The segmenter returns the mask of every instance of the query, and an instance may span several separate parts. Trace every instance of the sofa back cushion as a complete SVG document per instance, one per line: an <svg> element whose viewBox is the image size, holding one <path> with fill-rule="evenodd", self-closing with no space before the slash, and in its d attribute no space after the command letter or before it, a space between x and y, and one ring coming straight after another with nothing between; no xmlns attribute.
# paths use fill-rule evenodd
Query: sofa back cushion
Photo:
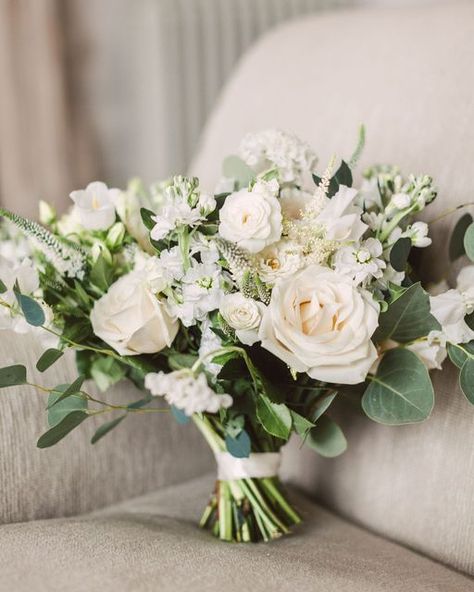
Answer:
<svg viewBox="0 0 474 592"><path fill-rule="evenodd" d="M474 5L450 2L442 6L347 11L315 16L285 26L267 36L242 60L209 122L191 170L211 190L219 176L222 157L235 152L244 133L274 127L293 131L312 144L319 154L322 171L333 153L346 157L352 153L359 123L363 122L367 129L367 141L360 168L378 162L396 163L407 172L425 172L435 177L440 195L427 214L431 218L446 209L474 199L471 176L474 153ZM434 377L438 400L435 414L426 424L401 428L378 426L360 416L357 408L343 410L341 420L349 438L349 451L337 460L321 460L310 452L301 452L296 445L288 449L285 473L329 506L372 529L459 568L474 573L474 455L474 411L458 390L454 370L450 368ZM448 230L460 214L439 221L431 228L437 245L425 251L424 274L438 278L448 266L447 249Z"/></svg>

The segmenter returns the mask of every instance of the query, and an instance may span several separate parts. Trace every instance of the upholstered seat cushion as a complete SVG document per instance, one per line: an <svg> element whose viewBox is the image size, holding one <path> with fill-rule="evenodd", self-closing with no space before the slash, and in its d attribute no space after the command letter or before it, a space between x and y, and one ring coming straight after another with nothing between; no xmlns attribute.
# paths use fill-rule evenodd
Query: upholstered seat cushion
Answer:
<svg viewBox="0 0 474 592"><path fill-rule="evenodd" d="M411 591L467 592L474 589L473 581L462 575L400 546L378 537L341 519L293 492L293 498L306 520L296 534L267 545L234 545L220 542L198 528L196 524L212 486L212 475L175 486L81 517L46 520L0 526L0 592L111 591L117 592L166 591L251 591L346 592Z"/></svg>

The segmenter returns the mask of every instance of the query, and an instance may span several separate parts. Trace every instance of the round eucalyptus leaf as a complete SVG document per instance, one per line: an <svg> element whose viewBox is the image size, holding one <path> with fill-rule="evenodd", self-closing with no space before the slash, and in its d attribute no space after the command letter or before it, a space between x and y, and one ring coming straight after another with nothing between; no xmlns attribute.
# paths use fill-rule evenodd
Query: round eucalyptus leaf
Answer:
<svg viewBox="0 0 474 592"><path fill-rule="evenodd" d="M243 429L236 437L232 437L228 435L225 438L225 442L227 451L233 456L237 458L248 458L250 454L251 448L251 441L249 436L247 432Z"/></svg>
<svg viewBox="0 0 474 592"><path fill-rule="evenodd" d="M471 261L474 261L474 223L471 223L467 229L464 235L464 248L467 255Z"/></svg>
<svg viewBox="0 0 474 592"><path fill-rule="evenodd" d="M449 246L449 257L451 261L452 261L465 254L464 241L464 237L467 229L473 221L472 217L468 212L459 219L455 226L451 235Z"/></svg>
<svg viewBox="0 0 474 592"><path fill-rule="evenodd" d="M461 369L459 378L460 386L464 394L470 403L474 404L474 358L468 358L464 363Z"/></svg>
<svg viewBox="0 0 474 592"><path fill-rule="evenodd" d="M340 455L347 449L347 441L339 425L326 415L322 415L318 420L316 426L310 430L305 442L309 446L321 455L325 457L332 458Z"/></svg>
<svg viewBox="0 0 474 592"><path fill-rule="evenodd" d="M27 374L26 367L22 365L14 365L6 367L0 369L0 388L4 388L12 386L23 385L27 383Z"/></svg>

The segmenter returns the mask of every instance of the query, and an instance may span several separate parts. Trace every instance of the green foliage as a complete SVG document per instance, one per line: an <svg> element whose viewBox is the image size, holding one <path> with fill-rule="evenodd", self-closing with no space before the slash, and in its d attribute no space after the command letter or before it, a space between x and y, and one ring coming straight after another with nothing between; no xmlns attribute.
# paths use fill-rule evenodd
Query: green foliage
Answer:
<svg viewBox="0 0 474 592"><path fill-rule="evenodd" d="M81 393L81 388L85 378L82 374L72 383L66 386L66 388L58 391L62 394L51 404L51 408L56 405L63 400L72 395L79 394ZM55 390L59 390L58 386ZM49 404L47 408L50 408Z"/></svg>
<svg viewBox="0 0 474 592"><path fill-rule="evenodd" d="M305 437L308 433L314 426L315 424L310 421L303 416L291 409L292 422L294 431L300 435L300 436Z"/></svg>
<svg viewBox="0 0 474 592"><path fill-rule="evenodd" d="M38 371L43 372L53 365L53 364L63 356L64 352L60 350L54 348L50 348L43 353L37 362L36 367Z"/></svg>
<svg viewBox="0 0 474 592"><path fill-rule="evenodd" d="M327 394L320 397L313 403L308 412L308 416L312 422L317 422L320 417L324 414L333 402L337 394L336 392L332 392Z"/></svg>
<svg viewBox="0 0 474 592"><path fill-rule="evenodd" d="M27 384L27 374L26 367L22 365L14 365L6 367L0 369L0 388L6 388L6 387L22 385Z"/></svg>
<svg viewBox="0 0 474 592"><path fill-rule="evenodd" d="M171 412L178 424L183 425L184 425L190 422L190 417L181 409L173 405L171 405Z"/></svg>
<svg viewBox="0 0 474 592"><path fill-rule="evenodd" d="M143 223L147 230L151 230L155 227L156 223L153 219L153 218L156 214L152 211L145 208L141 208L140 213Z"/></svg>
<svg viewBox="0 0 474 592"><path fill-rule="evenodd" d="M45 315L42 307L38 303L38 302L29 296L21 294L20 292L15 290L15 295L26 321L31 325L36 327L44 325L45 321Z"/></svg>
<svg viewBox="0 0 474 592"><path fill-rule="evenodd" d="M3 281L0 278L0 294L2 294L6 292L7 290L7 288Z"/></svg>
<svg viewBox="0 0 474 592"><path fill-rule="evenodd" d="M466 213L459 219L455 226L451 235L449 246L449 257L451 261L453 261L461 256L465 254L464 239L466 231L473 221L472 214Z"/></svg>
<svg viewBox="0 0 474 592"><path fill-rule="evenodd" d="M474 261L474 222L469 225L464 235L464 240L463 240L465 252L471 261Z"/></svg>
<svg viewBox="0 0 474 592"><path fill-rule="evenodd" d="M72 395L67 398L62 400L58 404L57 401L61 395L66 389L68 385L59 385L50 394L48 398L48 407L47 412L48 426L53 427L59 423L70 413L77 410L86 410L88 406L88 402L85 396L81 394L76 394Z"/></svg>
<svg viewBox="0 0 474 592"><path fill-rule="evenodd" d="M50 429L40 437L37 443L37 447L43 449L51 446L57 443L78 426L89 416L84 410L75 410L66 415L61 421Z"/></svg>
<svg viewBox="0 0 474 592"><path fill-rule="evenodd" d="M472 342L461 344L457 344L447 343L447 351L450 359L457 367L457 368L461 369L467 359L471 356L474 360L474 341L470 341Z"/></svg>
<svg viewBox="0 0 474 592"><path fill-rule="evenodd" d="M231 155L223 160L222 171L224 176L235 180L239 187L247 187L255 177L255 173L242 159L235 155Z"/></svg>
<svg viewBox="0 0 474 592"><path fill-rule="evenodd" d="M112 264L108 262L104 256L100 255L95 263L91 269L89 277L91 283L95 286L102 292L107 292L108 289L113 282L114 278L114 273Z"/></svg>
<svg viewBox="0 0 474 592"><path fill-rule="evenodd" d="M95 444L97 442L108 433L113 429L119 425L125 418L126 414L120 416L105 423L100 426L96 431L91 439L91 444Z"/></svg>
<svg viewBox="0 0 474 592"><path fill-rule="evenodd" d="M353 179L351 170L348 164L343 160L342 160L340 165L336 172L330 180L328 190L327 196L331 198L338 192L341 185L344 185L348 187L352 187ZM313 173L313 180L318 187L321 182L321 178Z"/></svg>
<svg viewBox="0 0 474 592"><path fill-rule="evenodd" d="M392 248L390 252L390 263L395 270L396 271L401 272L405 270L407 263L408 258L411 248L411 239L407 237L402 237L396 241Z"/></svg>
<svg viewBox="0 0 474 592"><path fill-rule="evenodd" d="M474 405L474 357L469 357L464 363L461 369L459 380L460 386L464 394L470 403Z"/></svg>
<svg viewBox="0 0 474 592"><path fill-rule="evenodd" d="M279 438L286 440L288 439L292 425L292 419L290 411L285 404L279 404L272 402L266 395L262 394L256 397L256 405L257 417L265 430L270 434Z"/></svg>
<svg viewBox="0 0 474 592"><path fill-rule="evenodd" d="M324 457L332 458L341 455L347 448L347 441L339 425L326 415L322 415L319 419L315 427L310 430L305 442L311 448Z"/></svg>
<svg viewBox="0 0 474 592"><path fill-rule="evenodd" d="M119 361L114 358L106 356L102 356L94 360L90 368L90 373L101 392L105 392L108 388L121 380L126 375L125 367Z"/></svg>
<svg viewBox="0 0 474 592"><path fill-rule="evenodd" d="M248 458L250 454L251 448L251 441L249 436L247 432L243 429L234 437L227 435L225 437L225 443L227 451L233 456L237 458Z"/></svg>
<svg viewBox="0 0 474 592"><path fill-rule="evenodd" d="M190 354L177 352L173 352L168 355L168 364L171 370L180 370L186 368L191 368L196 361L198 360L198 356L194 354Z"/></svg>
<svg viewBox="0 0 474 592"><path fill-rule="evenodd" d="M398 342L403 343L412 341L420 337L428 335L431 330L441 330L440 325L430 311L429 295L423 290L419 282L411 286L393 301L389 304L388 310L380 315L378 328L374 335L374 341L380 342L386 339L392 339Z"/></svg>
<svg viewBox="0 0 474 592"><path fill-rule="evenodd" d="M399 348L388 351L384 356L379 366L376 376L373 377L362 398L362 407L367 416L377 422L389 425L398 425L423 421L430 415L434 402L434 390L427 369L417 355L406 349Z"/></svg>

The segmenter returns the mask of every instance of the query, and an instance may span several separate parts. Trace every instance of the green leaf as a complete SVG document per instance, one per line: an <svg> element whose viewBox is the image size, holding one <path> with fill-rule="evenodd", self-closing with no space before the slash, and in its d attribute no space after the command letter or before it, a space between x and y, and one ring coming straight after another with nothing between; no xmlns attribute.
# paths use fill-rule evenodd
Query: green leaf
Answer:
<svg viewBox="0 0 474 592"><path fill-rule="evenodd" d="M126 371L123 365L115 359L111 357L103 357L95 359L90 368L90 372L91 376L97 385L101 392L105 392L108 388L121 380L125 375Z"/></svg>
<svg viewBox="0 0 474 592"><path fill-rule="evenodd" d="M331 458L341 455L347 448L347 441L340 427L330 418L326 415L322 415L318 421L315 427L311 429L305 443L321 455L325 457Z"/></svg>
<svg viewBox="0 0 474 592"><path fill-rule="evenodd" d="M288 439L292 425L292 419L290 411L286 405L274 403L265 395L261 394L256 396L256 405L257 417L265 430L272 435L285 440Z"/></svg>
<svg viewBox="0 0 474 592"><path fill-rule="evenodd" d="M43 309L38 302L29 296L22 294L19 292L15 291L15 294L26 321L31 325L36 327L41 326L45 323L45 315Z"/></svg>
<svg viewBox="0 0 474 592"><path fill-rule="evenodd" d="M88 415L85 411L77 410L68 414L64 419L41 436L37 443L37 448L47 448L57 443L86 419L87 419Z"/></svg>
<svg viewBox="0 0 474 592"><path fill-rule="evenodd" d="M464 319L466 323L470 329L474 330L474 312L473 312L468 315L466 315Z"/></svg>
<svg viewBox="0 0 474 592"><path fill-rule="evenodd" d="M69 385L63 390L59 391L59 386L55 389L62 393L60 395L52 404L51 407L55 406L61 401L74 394L80 394L81 388L85 378L82 374L74 382ZM49 404L47 408L50 408Z"/></svg>
<svg viewBox="0 0 474 592"><path fill-rule="evenodd" d="M291 414L293 422L293 427L296 433L303 437L307 434L309 430L313 428L315 424L310 421L303 416L291 409Z"/></svg>
<svg viewBox="0 0 474 592"><path fill-rule="evenodd" d="M107 262L105 258L101 254L98 258L91 270L89 278L92 284L94 285L105 293L113 282L113 269L110 263Z"/></svg>
<svg viewBox="0 0 474 592"><path fill-rule="evenodd" d="M181 409L173 405L171 405L171 412L178 424L183 425L184 425L190 422L190 417Z"/></svg>
<svg viewBox="0 0 474 592"><path fill-rule="evenodd" d="M245 430L241 430L241 432L235 437L231 437L230 435L226 435L225 440L226 448L229 453L233 456L237 458L248 458L250 454L251 448L251 442L250 438L248 434Z"/></svg>
<svg viewBox="0 0 474 592"><path fill-rule="evenodd" d="M7 288L3 281L0 278L0 294L2 294L6 292L7 290Z"/></svg>
<svg viewBox="0 0 474 592"><path fill-rule="evenodd" d="M58 385L48 398L48 411L47 415L49 427L53 427L59 423L71 412L77 410L83 410L87 409L88 405L87 399L83 395L75 394L55 404L57 400L67 387L69 385Z"/></svg>
<svg viewBox="0 0 474 592"><path fill-rule="evenodd" d="M327 194L330 199L332 197L339 191L340 185L344 185L348 187L352 187L353 179L351 170L349 166L346 162L342 160L340 166L334 175L330 180ZM321 181L321 177L313 174L313 179L316 185L319 185Z"/></svg>
<svg viewBox="0 0 474 592"><path fill-rule="evenodd" d="M388 310L380 315L379 320L379 326L374 335L374 341L380 342L390 338L401 343L409 342L426 335L433 330L440 330L441 326L430 311L430 306L429 297L418 282L411 286L396 299L390 303Z"/></svg>
<svg viewBox="0 0 474 592"><path fill-rule="evenodd" d="M79 302L83 304L86 309L90 309L88 308L91 307L91 298L84 289L80 282L76 280L74 282L74 290L78 298Z"/></svg>
<svg viewBox="0 0 474 592"><path fill-rule="evenodd" d="M457 344L447 343L447 351L450 359L454 365L461 369L467 359L470 357L474 358L474 341L470 341L472 342L461 344Z"/></svg>
<svg viewBox="0 0 474 592"><path fill-rule="evenodd" d="M380 364L376 375L372 379L362 398L362 407L365 413L374 421L389 425L398 425L423 421L430 415L434 402L434 390L427 369L417 355L407 349L397 348L386 353Z"/></svg>
<svg viewBox="0 0 474 592"><path fill-rule="evenodd" d="M55 362L63 356L64 352L60 350L54 348L50 348L43 353L37 362L36 367L38 371L43 372L53 365Z"/></svg>
<svg viewBox="0 0 474 592"><path fill-rule="evenodd" d="M127 415L125 414L107 422L101 425L96 431L93 436L91 440L91 444L94 444L123 421Z"/></svg>
<svg viewBox="0 0 474 592"><path fill-rule="evenodd" d="M248 186L251 181L255 178L256 174L242 159L235 155L231 155L223 160L222 171L224 176L235 180L241 188L242 187Z"/></svg>
<svg viewBox="0 0 474 592"><path fill-rule="evenodd" d="M4 388L12 386L22 385L27 384L27 374L26 367L22 365L14 365L6 367L0 369L0 388Z"/></svg>
<svg viewBox="0 0 474 592"><path fill-rule="evenodd" d="M469 225L464 235L464 248L467 255L471 261L474 261L474 222Z"/></svg>
<svg viewBox="0 0 474 592"><path fill-rule="evenodd" d="M316 402L312 407L310 411L309 416L313 422L317 422L318 419L325 413L332 403L335 398L337 394L335 391L334 393L328 394L322 397L318 398Z"/></svg>
<svg viewBox="0 0 474 592"><path fill-rule="evenodd" d="M151 230L155 227L156 223L153 219L153 217L157 215L152 211L145 208L141 208L140 213L143 223L147 230Z"/></svg>
<svg viewBox="0 0 474 592"><path fill-rule="evenodd" d="M175 352L168 356L168 363L171 370L180 370L184 368L191 368L198 358L198 356L191 354L187 354Z"/></svg>
<svg viewBox="0 0 474 592"><path fill-rule="evenodd" d="M473 221L472 214L466 213L459 219L455 226L451 235L449 246L449 257L451 261L453 261L461 256L465 254L464 239L465 234L467 229Z"/></svg>
<svg viewBox="0 0 474 592"><path fill-rule="evenodd" d="M395 270L396 271L401 272L405 270L407 263L408 258L411 248L411 239L407 237L402 237L396 241L392 248L390 252L390 263Z"/></svg>
<svg viewBox="0 0 474 592"><path fill-rule="evenodd" d="M474 405L474 358L468 358L463 365L460 372L459 381L462 391L470 403Z"/></svg>

